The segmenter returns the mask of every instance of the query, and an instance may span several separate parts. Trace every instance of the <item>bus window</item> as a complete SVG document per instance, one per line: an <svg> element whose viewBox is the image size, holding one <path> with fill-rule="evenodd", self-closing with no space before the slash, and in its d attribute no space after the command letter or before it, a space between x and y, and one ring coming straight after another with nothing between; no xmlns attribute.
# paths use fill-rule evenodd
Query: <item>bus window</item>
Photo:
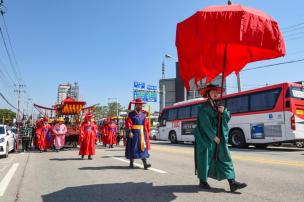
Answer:
<svg viewBox="0 0 304 202"><path fill-rule="evenodd" d="M294 87L291 87L288 89L286 97L291 98L299 99L300 100L304 100L304 87L300 88L302 87L298 87L292 86Z"/></svg>
<svg viewBox="0 0 304 202"><path fill-rule="evenodd" d="M190 118L191 111L191 107L189 106L187 107L185 107L179 108L178 113L178 119L185 119Z"/></svg>
<svg viewBox="0 0 304 202"><path fill-rule="evenodd" d="M195 105L194 104L191 108L191 116L192 118L196 118L198 114L198 112L199 104Z"/></svg>
<svg viewBox="0 0 304 202"><path fill-rule="evenodd" d="M281 91L281 88L277 88L272 90L261 92L254 94L250 95L250 111L253 112L257 111L270 110L274 108L276 104L278 98Z"/></svg>
<svg viewBox="0 0 304 202"><path fill-rule="evenodd" d="M226 99L224 105L225 107L225 104L227 108L232 114L237 113L244 113L249 111L249 105L248 100L249 102L248 96L241 96L239 97L235 97Z"/></svg>
<svg viewBox="0 0 304 202"><path fill-rule="evenodd" d="M170 121L173 121L177 119L177 109L170 109L168 113L168 119L166 120Z"/></svg>
<svg viewBox="0 0 304 202"><path fill-rule="evenodd" d="M160 117L159 124L160 122L160 126L166 126L166 122L168 118L168 110L164 110Z"/></svg>

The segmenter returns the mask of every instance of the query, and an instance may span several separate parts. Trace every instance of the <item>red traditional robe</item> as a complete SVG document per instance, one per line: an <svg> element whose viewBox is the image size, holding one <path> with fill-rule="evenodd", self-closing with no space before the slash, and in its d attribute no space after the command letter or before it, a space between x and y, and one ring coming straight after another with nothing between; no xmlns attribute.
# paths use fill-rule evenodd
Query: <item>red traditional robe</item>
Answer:
<svg viewBox="0 0 304 202"><path fill-rule="evenodd" d="M44 150L48 149L50 144L49 143L50 139L48 141L47 137L48 135L48 138L51 138L51 135L52 127L48 124L44 125L43 125L40 130L40 135L38 139L38 144L39 150L43 151Z"/></svg>
<svg viewBox="0 0 304 202"><path fill-rule="evenodd" d="M108 128L107 130L108 125L107 124L103 124L101 128L102 138L103 145L104 144L106 144L106 140L108 135Z"/></svg>
<svg viewBox="0 0 304 202"><path fill-rule="evenodd" d="M95 124L91 122L83 122L80 128L80 146L79 155L95 155L95 143L97 140L97 135L96 137L97 129L97 128Z"/></svg>
<svg viewBox="0 0 304 202"><path fill-rule="evenodd" d="M104 139L104 144L107 144L112 145L116 144L116 139L117 127L115 123L110 123L105 126L105 131L106 135Z"/></svg>

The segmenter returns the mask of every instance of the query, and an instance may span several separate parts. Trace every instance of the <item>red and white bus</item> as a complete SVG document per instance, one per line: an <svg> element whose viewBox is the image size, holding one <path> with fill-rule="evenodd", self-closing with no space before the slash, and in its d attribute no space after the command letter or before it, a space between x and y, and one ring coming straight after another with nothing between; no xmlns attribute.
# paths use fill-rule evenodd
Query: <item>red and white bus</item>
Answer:
<svg viewBox="0 0 304 202"><path fill-rule="evenodd" d="M275 143L290 142L294 143L295 141L304 142L304 85L293 83L283 83L275 85L260 88L224 96L223 102L232 115L231 121L229 123L230 130L229 133L229 142L232 146L239 147L245 147L249 145L254 145L257 147L265 147L270 144ZM185 101L165 108L161 112L159 120L160 124L159 130L161 140L169 140L173 143L182 142L194 142L194 137L192 134L193 129L195 128L199 105L207 100L201 99Z"/></svg>

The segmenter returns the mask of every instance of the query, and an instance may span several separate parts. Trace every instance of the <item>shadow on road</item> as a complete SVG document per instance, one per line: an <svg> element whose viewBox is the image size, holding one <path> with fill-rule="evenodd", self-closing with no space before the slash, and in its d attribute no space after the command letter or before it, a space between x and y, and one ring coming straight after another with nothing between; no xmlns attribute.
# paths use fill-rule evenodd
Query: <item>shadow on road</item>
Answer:
<svg viewBox="0 0 304 202"><path fill-rule="evenodd" d="M125 158L125 156L123 155L117 155L115 156L103 156L100 158L111 158L115 157L120 158Z"/></svg>
<svg viewBox="0 0 304 202"><path fill-rule="evenodd" d="M53 158L48 160L55 161L68 161L79 160L83 160L80 158Z"/></svg>
<svg viewBox="0 0 304 202"><path fill-rule="evenodd" d="M101 166L99 167L84 167L78 169L80 170L132 170L128 167L130 166ZM135 169L139 169L141 168L135 167L133 168Z"/></svg>
<svg viewBox="0 0 304 202"><path fill-rule="evenodd" d="M104 151L125 151L124 147L123 149L107 149Z"/></svg>
<svg viewBox="0 0 304 202"><path fill-rule="evenodd" d="M181 185L155 186L151 183L119 183L115 184L103 184L91 185L75 187L69 187L56 192L41 196L44 202L57 202L70 201L77 202L88 201L92 202L109 201L130 201L134 202L136 201L140 202L145 201L145 202L149 201L166 202L171 201L177 198L176 193L197 193L203 191L199 186L195 185ZM226 193L225 189L211 189L206 192L219 193Z"/></svg>
<svg viewBox="0 0 304 202"><path fill-rule="evenodd" d="M295 152L304 151L304 149L293 147L274 147L270 146L266 148L257 148L253 146L251 146L247 148L235 148L231 146L229 146L229 149L232 151L253 152L269 152L267 151L274 152ZM153 149L153 145L165 146L170 148L171 147L190 148L194 147L192 143L185 143L173 144L167 141L151 141L152 147Z"/></svg>

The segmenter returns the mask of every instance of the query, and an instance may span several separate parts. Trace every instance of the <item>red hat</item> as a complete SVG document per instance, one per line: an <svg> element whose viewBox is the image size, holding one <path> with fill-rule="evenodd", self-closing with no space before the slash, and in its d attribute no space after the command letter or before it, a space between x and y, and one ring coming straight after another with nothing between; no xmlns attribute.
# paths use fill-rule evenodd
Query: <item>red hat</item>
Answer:
<svg viewBox="0 0 304 202"><path fill-rule="evenodd" d="M220 95L222 92L222 88L212 84L209 84L209 85L205 87L205 88L200 91L202 92L200 92L203 97L206 98L209 96L207 95L209 91L210 92L212 90L214 90L218 92Z"/></svg>
<svg viewBox="0 0 304 202"><path fill-rule="evenodd" d="M48 121L50 119L48 117L44 117L43 120L44 121Z"/></svg>
<svg viewBox="0 0 304 202"><path fill-rule="evenodd" d="M87 113L86 114L84 118L85 122L86 121L92 118L94 116L89 112Z"/></svg>
<svg viewBox="0 0 304 202"><path fill-rule="evenodd" d="M139 98L132 100L129 104L128 109L130 110L131 109L131 105L134 104L146 104L146 102L144 102Z"/></svg>

